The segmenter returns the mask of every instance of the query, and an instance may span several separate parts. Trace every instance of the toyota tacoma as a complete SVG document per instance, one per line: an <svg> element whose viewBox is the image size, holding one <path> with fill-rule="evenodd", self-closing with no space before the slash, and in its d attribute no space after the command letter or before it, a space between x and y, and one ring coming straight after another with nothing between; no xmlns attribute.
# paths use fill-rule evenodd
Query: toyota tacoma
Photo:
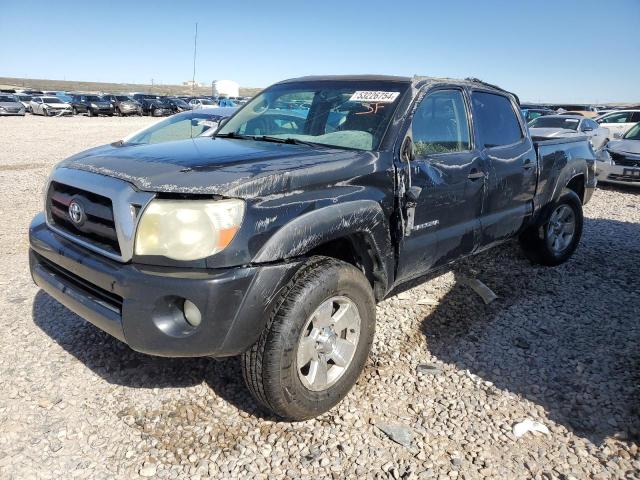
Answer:
<svg viewBox="0 0 640 480"><path fill-rule="evenodd" d="M137 351L164 357L240 356L245 382L258 403L282 418L298 420L317 416L337 404L354 385L366 362L374 335L376 303L446 268L454 261L517 237L529 258L547 266L567 261L578 245L583 225L582 208L595 189L594 153L586 137L538 141L530 137L515 95L476 79L458 80L423 77L331 76L299 78L280 82L264 90L228 119L213 137L143 145L118 142L74 155L55 166L46 186L44 212L35 217L30 227L30 268L35 283L68 308Z"/></svg>

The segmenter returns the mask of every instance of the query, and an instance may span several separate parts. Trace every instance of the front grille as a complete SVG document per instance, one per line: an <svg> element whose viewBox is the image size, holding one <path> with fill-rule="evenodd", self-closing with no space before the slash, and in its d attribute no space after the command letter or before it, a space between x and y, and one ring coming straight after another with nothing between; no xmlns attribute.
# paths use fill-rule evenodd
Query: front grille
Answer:
<svg viewBox="0 0 640 480"><path fill-rule="evenodd" d="M94 284L48 260L44 256L34 253L41 267L45 269L50 274L55 276L63 283L91 298L97 303L121 315L123 302L123 298Z"/></svg>
<svg viewBox="0 0 640 480"><path fill-rule="evenodd" d="M46 206L48 219L52 226L64 232L110 253L120 255L121 252L116 232L111 199L103 196L54 181L52 181L47 192ZM75 224L71 219L69 212L69 205L74 200L80 204L84 210L85 217L84 222L80 225Z"/></svg>
<svg viewBox="0 0 640 480"><path fill-rule="evenodd" d="M636 167L640 167L640 159L633 159L625 156L625 155L609 151L610 155L615 165L623 166Z"/></svg>

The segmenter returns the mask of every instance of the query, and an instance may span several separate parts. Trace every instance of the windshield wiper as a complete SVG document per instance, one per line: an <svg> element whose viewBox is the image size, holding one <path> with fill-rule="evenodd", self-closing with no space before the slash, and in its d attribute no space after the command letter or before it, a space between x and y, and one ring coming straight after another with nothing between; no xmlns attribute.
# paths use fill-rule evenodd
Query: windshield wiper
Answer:
<svg viewBox="0 0 640 480"><path fill-rule="evenodd" d="M212 135L212 138L226 138L239 139L243 140L252 139L252 137L250 136L240 134L233 132L228 132L230 133L222 134L216 134Z"/></svg>
<svg viewBox="0 0 640 480"><path fill-rule="evenodd" d="M332 148L329 146L324 144L302 140L290 137L285 138L263 135L259 136L254 136L252 140L280 143L300 145L315 147Z"/></svg>

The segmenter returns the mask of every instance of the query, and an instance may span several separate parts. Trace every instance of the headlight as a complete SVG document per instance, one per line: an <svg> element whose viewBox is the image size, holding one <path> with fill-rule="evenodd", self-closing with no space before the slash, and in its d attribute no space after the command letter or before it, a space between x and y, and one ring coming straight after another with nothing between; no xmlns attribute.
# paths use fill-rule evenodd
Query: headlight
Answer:
<svg viewBox="0 0 640 480"><path fill-rule="evenodd" d="M163 256L176 260L185 261L202 259L221 251L232 241L242 222L245 206L244 202L238 199L218 200L165 200L159 199L152 201L144 211L140 220L136 234L135 249L136 255L152 255Z"/></svg>
<svg viewBox="0 0 640 480"><path fill-rule="evenodd" d="M97 104L93 103L92 103L89 105L93 108L98 108Z"/></svg>

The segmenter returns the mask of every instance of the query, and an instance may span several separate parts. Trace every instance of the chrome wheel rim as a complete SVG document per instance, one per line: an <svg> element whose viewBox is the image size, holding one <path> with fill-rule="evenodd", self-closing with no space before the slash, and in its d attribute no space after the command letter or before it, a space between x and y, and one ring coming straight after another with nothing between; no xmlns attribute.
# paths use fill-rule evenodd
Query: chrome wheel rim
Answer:
<svg viewBox="0 0 640 480"><path fill-rule="evenodd" d="M353 359L359 341L361 320L356 304L347 297L337 296L324 301L311 315L307 320L303 329L298 343L296 355L298 376L304 386L311 391L319 391L326 390L337 382L348 369Z"/></svg>
<svg viewBox="0 0 640 480"><path fill-rule="evenodd" d="M572 242L575 232L576 220L574 212L568 205L561 205L553 211L547 226L547 243L550 249L557 254L561 253L567 249Z"/></svg>

